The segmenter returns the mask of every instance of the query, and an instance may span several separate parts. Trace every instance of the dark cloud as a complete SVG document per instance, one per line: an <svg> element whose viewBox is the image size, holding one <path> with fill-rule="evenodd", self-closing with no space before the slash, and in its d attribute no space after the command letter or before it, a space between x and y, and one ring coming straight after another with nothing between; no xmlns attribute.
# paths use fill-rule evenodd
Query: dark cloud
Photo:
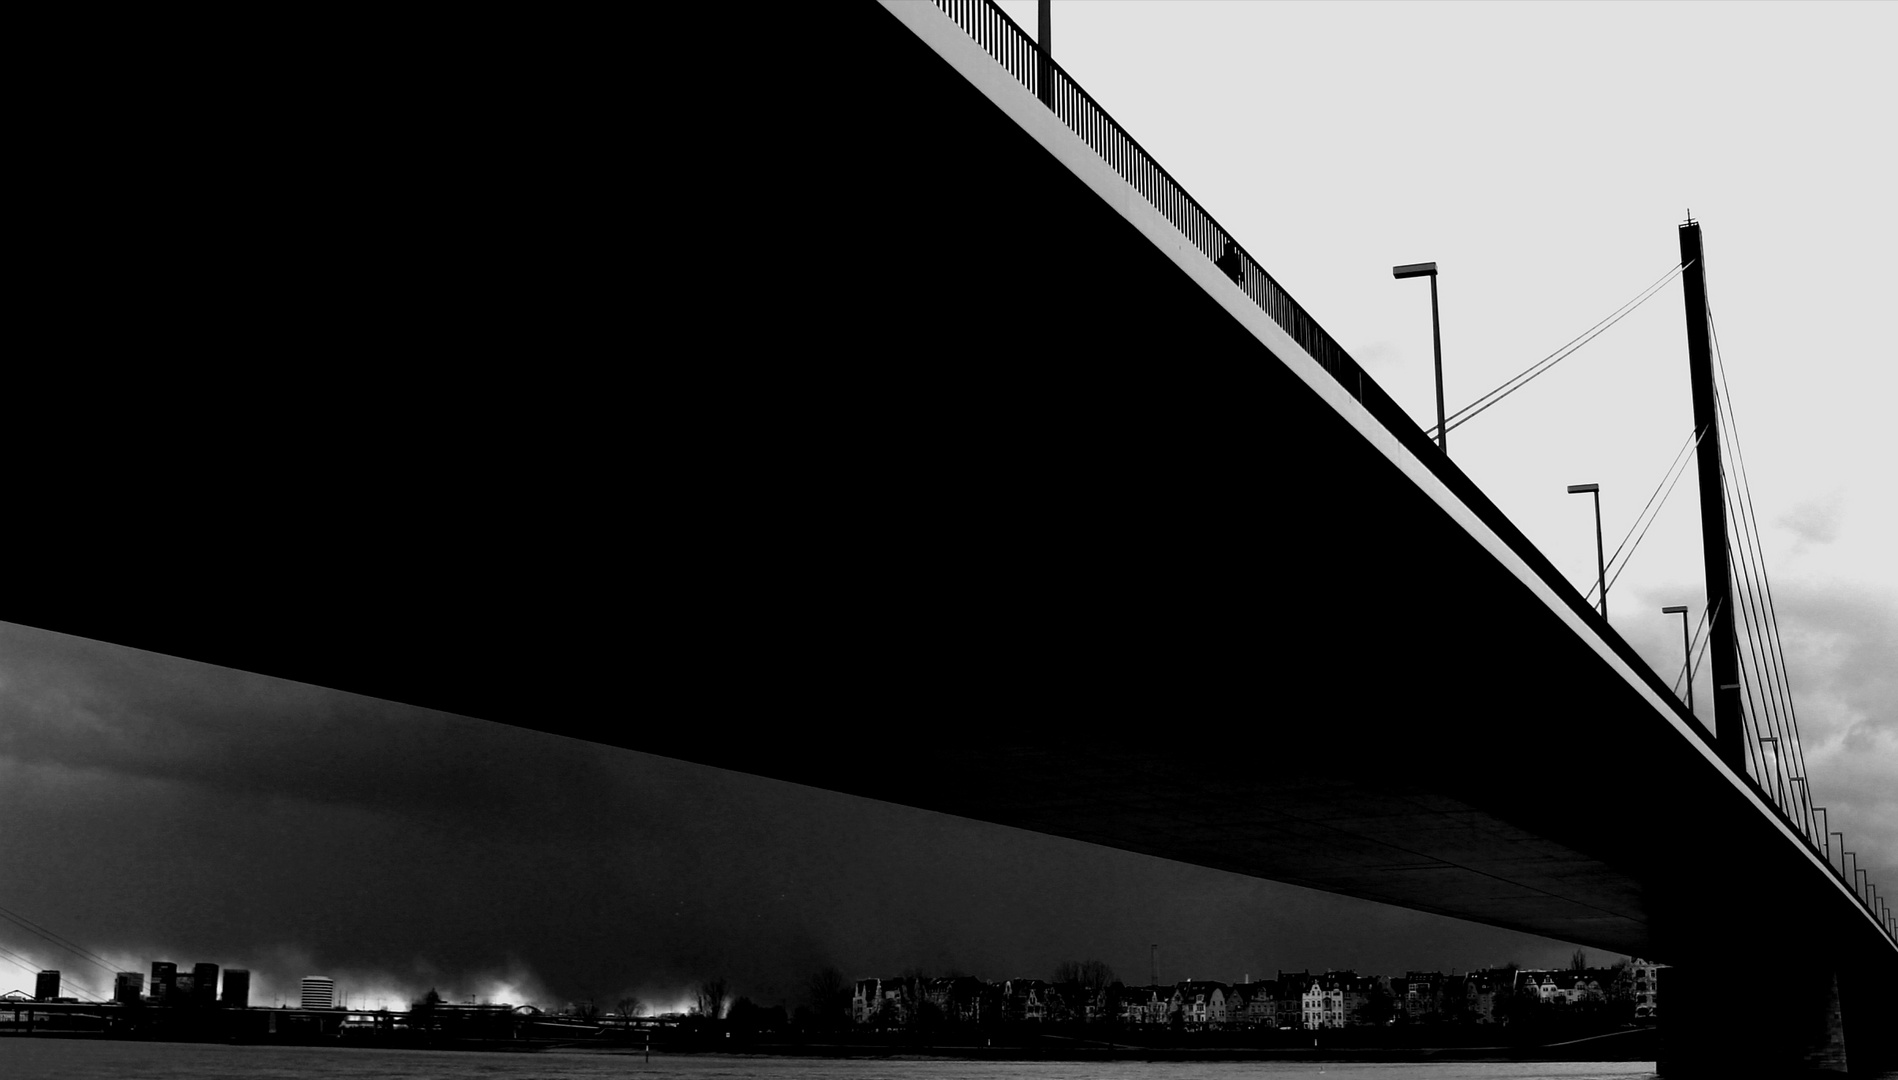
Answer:
<svg viewBox="0 0 1898 1080"><path fill-rule="evenodd" d="M853 975L918 967L998 978L1046 974L1062 959L1102 957L1130 978L1144 978L1154 942L1162 978L1218 977L1333 965L1388 971L1565 958L1561 943L995 826L0 624L0 863L10 868L1 902L112 958L206 960L256 970L260 999L313 972L340 973L361 990L606 999L631 991L659 1002L679 1001L693 980L722 972L741 994L796 1005L805 975L829 963ZM43 943L0 927L0 942L38 958Z"/></svg>
<svg viewBox="0 0 1898 1080"><path fill-rule="evenodd" d="M1847 845L1877 880L1898 878L1898 598L1879 591L1837 584L1796 580L1774 584L1769 617L1777 623L1792 707L1814 803L1826 807L1829 826L1846 834ZM1656 617L1650 620L1619 618L1616 626L1670 684L1680 670L1682 652L1677 621ZM1699 586L1677 583L1663 587L1635 590L1637 608L1650 611L1700 593ZM1703 663L1699 684L1699 716L1708 717L1709 672Z"/></svg>
<svg viewBox="0 0 1898 1080"><path fill-rule="evenodd" d="M1879 880L1890 881L1898 871L1898 597L1839 585L1798 583L1776 591L1775 600L1815 802L1827 806L1831 826L1846 833L1847 843Z"/></svg>

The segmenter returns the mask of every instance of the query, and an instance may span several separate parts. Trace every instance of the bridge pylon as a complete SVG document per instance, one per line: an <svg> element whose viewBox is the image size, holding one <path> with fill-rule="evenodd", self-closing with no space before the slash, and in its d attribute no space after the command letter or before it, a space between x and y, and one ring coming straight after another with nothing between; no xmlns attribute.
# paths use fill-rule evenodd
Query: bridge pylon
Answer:
<svg viewBox="0 0 1898 1080"><path fill-rule="evenodd" d="M1713 373L1703 247L1699 222L1690 220L1680 226L1679 239L1695 432L1699 437L1697 459L1706 597L1710 626L1709 658L1712 665L1715 745L1722 760L1739 775L1746 775L1739 666L1731 592L1730 564L1719 435L1718 406Z"/></svg>

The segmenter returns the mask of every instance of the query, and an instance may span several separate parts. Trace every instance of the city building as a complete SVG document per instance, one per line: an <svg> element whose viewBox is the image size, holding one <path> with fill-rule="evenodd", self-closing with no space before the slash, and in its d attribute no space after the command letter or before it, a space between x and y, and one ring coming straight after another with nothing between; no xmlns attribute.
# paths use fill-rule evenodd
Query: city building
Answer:
<svg viewBox="0 0 1898 1080"><path fill-rule="evenodd" d="M852 1000L852 1016L856 1023L881 1027L904 1026L912 1021L923 998L923 980L899 977L888 979L861 979L857 981Z"/></svg>
<svg viewBox="0 0 1898 1080"><path fill-rule="evenodd" d="M120 1004L136 1004L140 1002L144 987L144 975L138 972L118 972L115 977L113 1000Z"/></svg>
<svg viewBox="0 0 1898 1080"><path fill-rule="evenodd" d="M1200 1028L1224 1026L1227 1020L1225 984L1207 981L1191 980L1177 985L1173 997L1174 1007L1181 1012L1184 1023L1191 1027Z"/></svg>
<svg viewBox="0 0 1898 1080"><path fill-rule="evenodd" d="M152 965L152 971L150 985L150 999L153 1004L171 1004L175 992L176 964L169 962L155 961Z"/></svg>
<svg viewBox="0 0 1898 1080"><path fill-rule="evenodd" d="M856 979L852 1000L852 1021L859 1025L868 1025L881 1007L881 980L874 978Z"/></svg>
<svg viewBox="0 0 1898 1080"><path fill-rule="evenodd" d="M1499 1021L1496 1012L1498 988L1507 984L1496 971L1473 972L1464 980L1465 1014L1477 1024L1491 1024Z"/></svg>
<svg viewBox="0 0 1898 1080"><path fill-rule="evenodd" d="M1116 1015L1120 1023L1130 1026L1163 1025L1167 1022L1167 1015L1170 1004L1170 993L1157 986L1131 987L1121 986L1117 995Z"/></svg>
<svg viewBox="0 0 1898 1080"><path fill-rule="evenodd" d="M1229 1025L1262 1030L1275 1030L1278 1025L1278 985L1273 980L1243 983L1232 986L1227 998L1227 1017Z"/></svg>
<svg viewBox="0 0 1898 1080"><path fill-rule="evenodd" d="M316 976L308 976L301 981L300 1005L305 1009L334 1009L335 995L334 980L328 977Z"/></svg>
<svg viewBox="0 0 1898 1080"><path fill-rule="evenodd" d="M1658 978L1660 965L1637 958L1630 960L1628 969L1632 977L1632 989L1635 1019L1649 1019L1658 1016Z"/></svg>
<svg viewBox="0 0 1898 1080"><path fill-rule="evenodd" d="M247 1008L249 1004L249 995L250 973L247 969L227 969L223 974L223 984L220 1004L227 1008Z"/></svg>
<svg viewBox="0 0 1898 1080"><path fill-rule="evenodd" d="M1016 979L1005 982L1003 990L1003 1001L1006 1018L1013 1021L1041 1023L1049 1019L1049 1001L1051 984L1039 979Z"/></svg>
<svg viewBox="0 0 1898 1080"><path fill-rule="evenodd" d="M1425 1023L1441 1019L1443 1011L1444 976L1439 972L1426 972L1408 971L1402 980L1393 980L1393 991L1405 1020L1414 1023ZM1402 994L1396 994L1397 985L1401 982Z"/></svg>
<svg viewBox="0 0 1898 1080"><path fill-rule="evenodd" d="M1307 977L1301 997L1303 1025L1308 1031L1344 1027L1344 994L1341 982L1332 976Z"/></svg>
<svg viewBox="0 0 1898 1080"><path fill-rule="evenodd" d="M48 969L37 972L35 987L35 1000L42 1002L52 1002L58 1000L61 980L61 972L56 969Z"/></svg>
<svg viewBox="0 0 1898 1080"><path fill-rule="evenodd" d="M1521 994L1526 994L1543 1003L1550 1003L1562 998L1563 994L1553 971L1518 971L1517 991Z"/></svg>
<svg viewBox="0 0 1898 1080"><path fill-rule="evenodd" d="M950 1023L963 1024L979 1023L985 1016L986 984L973 976L933 978L924 985L923 998L937 1010L941 1018Z"/></svg>
<svg viewBox="0 0 1898 1080"><path fill-rule="evenodd" d="M219 978L219 965L212 963L196 963L193 969L193 991L190 1003L202 1007L215 1007Z"/></svg>
<svg viewBox="0 0 1898 1080"><path fill-rule="evenodd" d="M1343 1019L1345 1026L1358 1026L1372 1024L1371 1002L1388 993L1380 978L1375 976L1360 976L1351 971L1327 973L1337 978L1342 995L1343 1007Z"/></svg>

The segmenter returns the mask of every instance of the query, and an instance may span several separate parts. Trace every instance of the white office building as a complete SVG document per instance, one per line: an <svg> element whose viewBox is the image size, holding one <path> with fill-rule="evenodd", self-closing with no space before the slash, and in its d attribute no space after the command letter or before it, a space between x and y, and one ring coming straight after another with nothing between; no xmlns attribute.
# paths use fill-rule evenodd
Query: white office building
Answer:
<svg viewBox="0 0 1898 1080"><path fill-rule="evenodd" d="M305 1009L330 1009L334 1007L335 995L334 980L328 977L311 976L303 979L301 983L301 1007Z"/></svg>

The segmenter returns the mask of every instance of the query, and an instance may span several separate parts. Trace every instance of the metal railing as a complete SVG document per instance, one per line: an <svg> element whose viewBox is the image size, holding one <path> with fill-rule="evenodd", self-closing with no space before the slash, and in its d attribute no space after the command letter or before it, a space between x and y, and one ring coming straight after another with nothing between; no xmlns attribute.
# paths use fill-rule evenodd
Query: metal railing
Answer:
<svg viewBox="0 0 1898 1080"><path fill-rule="evenodd" d="M1377 385L1333 338L1238 243L1156 160L1053 60L1043 61L1036 41L990 0L931 0L1025 88L1039 98L1206 257L1217 264L1231 244L1238 258L1235 280L1244 293L1349 392L1392 430L1420 430L1417 424ZM1044 74L1051 76L1052 86L1042 87Z"/></svg>

